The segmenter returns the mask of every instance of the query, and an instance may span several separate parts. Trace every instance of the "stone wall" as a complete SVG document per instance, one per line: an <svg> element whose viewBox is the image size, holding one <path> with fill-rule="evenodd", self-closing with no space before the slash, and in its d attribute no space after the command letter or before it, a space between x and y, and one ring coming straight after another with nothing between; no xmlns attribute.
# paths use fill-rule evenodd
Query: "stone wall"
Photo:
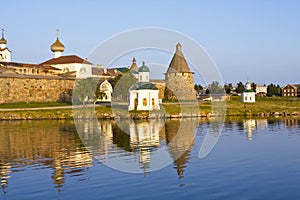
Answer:
<svg viewBox="0 0 300 200"><path fill-rule="evenodd" d="M167 73L165 79L166 83L165 94L165 99L172 100L195 100L196 98L196 93L194 87L193 73Z"/></svg>
<svg viewBox="0 0 300 200"><path fill-rule="evenodd" d="M0 75L0 103L6 103L29 102L70 102L74 83L75 79L74 78L41 76L17 75Z"/></svg>

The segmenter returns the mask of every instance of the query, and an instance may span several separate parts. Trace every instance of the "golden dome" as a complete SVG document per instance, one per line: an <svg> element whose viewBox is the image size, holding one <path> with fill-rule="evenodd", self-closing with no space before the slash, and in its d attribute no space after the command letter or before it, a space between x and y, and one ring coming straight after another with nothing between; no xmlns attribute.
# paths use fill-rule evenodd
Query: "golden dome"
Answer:
<svg viewBox="0 0 300 200"><path fill-rule="evenodd" d="M7 42L5 38L4 37L4 29L2 29L2 38L0 40L0 44L7 44Z"/></svg>
<svg viewBox="0 0 300 200"><path fill-rule="evenodd" d="M65 48L63 44L60 42L58 36L56 40L51 46L51 51L54 52L63 52Z"/></svg>
<svg viewBox="0 0 300 200"><path fill-rule="evenodd" d="M5 38L3 36L0 40L0 44L7 44L7 42Z"/></svg>

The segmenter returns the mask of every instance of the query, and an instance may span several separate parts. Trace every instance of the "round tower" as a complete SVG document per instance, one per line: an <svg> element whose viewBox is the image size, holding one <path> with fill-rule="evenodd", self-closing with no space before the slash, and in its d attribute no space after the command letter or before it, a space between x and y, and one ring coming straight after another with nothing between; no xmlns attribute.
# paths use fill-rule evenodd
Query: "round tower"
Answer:
<svg viewBox="0 0 300 200"><path fill-rule="evenodd" d="M165 97L163 98L170 100L195 100L196 98L196 93L194 89L194 82L193 73L190 69L182 52L182 47L180 43L179 42L176 46L176 50L171 61L168 69L165 75L166 88L165 91Z"/></svg>

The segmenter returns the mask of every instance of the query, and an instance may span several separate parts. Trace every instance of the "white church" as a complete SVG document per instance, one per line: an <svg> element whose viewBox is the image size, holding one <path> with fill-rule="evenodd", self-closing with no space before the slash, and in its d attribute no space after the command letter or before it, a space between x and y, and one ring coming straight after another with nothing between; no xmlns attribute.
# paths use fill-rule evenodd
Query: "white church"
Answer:
<svg viewBox="0 0 300 200"><path fill-rule="evenodd" d="M255 101L255 94L256 94L251 88L251 84L248 80L247 83L245 85L245 89L242 93L242 102L254 103Z"/></svg>
<svg viewBox="0 0 300 200"><path fill-rule="evenodd" d="M129 111L134 110L159 110L160 108L158 95L159 91L155 86L155 84L151 83L149 80L149 75L150 71L148 67L144 64L146 63L144 61L142 65L138 70L138 81L134 85L129 88L129 105L128 109Z"/></svg>

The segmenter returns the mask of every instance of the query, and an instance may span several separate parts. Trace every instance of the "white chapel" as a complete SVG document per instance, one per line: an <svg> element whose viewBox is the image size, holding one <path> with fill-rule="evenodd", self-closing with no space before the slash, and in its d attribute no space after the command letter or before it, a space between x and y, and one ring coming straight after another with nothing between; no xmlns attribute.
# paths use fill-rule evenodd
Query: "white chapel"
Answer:
<svg viewBox="0 0 300 200"><path fill-rule="evenodd" d="M145 64L145 62L144 61L142 65L138 70L138 81L134 85L130 87L129 92L129 111L134 110L158 110L160 109L158 96L159 91L155 86L154 84L149 81L149 74L150 70L149 69Z"/></svg>
<svg viewBox="0 0 300 200"><path fill-rule="evenodd" d="M255 93L251 88L251 84L248 80L245 86L245 90L242 93L242 102L246 102L253 103L255 102Z"/></svg>

